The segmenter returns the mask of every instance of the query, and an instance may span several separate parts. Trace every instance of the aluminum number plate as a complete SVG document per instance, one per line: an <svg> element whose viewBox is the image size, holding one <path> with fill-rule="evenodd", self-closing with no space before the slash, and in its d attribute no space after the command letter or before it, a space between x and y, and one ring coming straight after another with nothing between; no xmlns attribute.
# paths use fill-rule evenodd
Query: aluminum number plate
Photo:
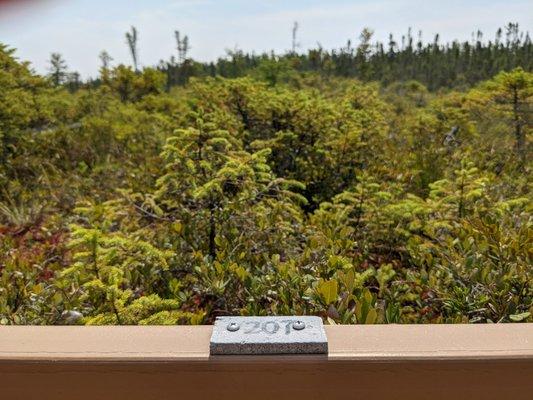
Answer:
<svg viewBox="0 0 533 400"><path fill-rule="evenodd" d="M210 355L274 354L328 354L328 344L321 318L313 316L277 316L275 317L218 317L215 323L210 343Z"/></svg>

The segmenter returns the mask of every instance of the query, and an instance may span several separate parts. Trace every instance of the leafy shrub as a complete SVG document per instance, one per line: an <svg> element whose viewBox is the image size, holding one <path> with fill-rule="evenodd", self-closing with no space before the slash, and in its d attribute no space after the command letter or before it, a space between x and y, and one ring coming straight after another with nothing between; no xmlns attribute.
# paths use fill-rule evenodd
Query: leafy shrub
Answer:
<svg viewBox="0 0 533 400"><path fill-rule="evenodd" d="M14 58L4 45L0 49L0 213L0 324L209 324L219 315L315 314L332 323L369 323L517 322L533 321L531 184L529 150L532 74L522 70L506 72L465 92L432 93L417 82L398 83L385 88L352 80L335 81L317 76L298 77L288 64L265 64L255 72L269 84L250 78L233 79L211 78L192 80L190 85L165 93L165 76L151 68L137 73L123 66L103 72L100 87L86 87L74 93L53 87Z"/></svg>

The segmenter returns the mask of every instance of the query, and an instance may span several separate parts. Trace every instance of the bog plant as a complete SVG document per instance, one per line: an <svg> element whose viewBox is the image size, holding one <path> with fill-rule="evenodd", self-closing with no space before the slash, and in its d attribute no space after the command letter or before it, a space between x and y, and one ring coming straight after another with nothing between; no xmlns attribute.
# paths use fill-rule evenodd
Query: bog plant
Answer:
<svg viewBox="0 0 533 400"><path fill-rule="evenodd" d="M168 89L165 74L157 70L106 66L98 83L73 91L38 76L2 45L0 55L0 324L210 324L219 315L314 314L333 324L504 322L533 322L531 162L530 152L532 76L523 69L501 72L492 79L461 91L432 92L418 82L395 82L388 86L299 72L288 64L265 63L250 77L234 79L215 77L192 80L184 87Z"/></svg>

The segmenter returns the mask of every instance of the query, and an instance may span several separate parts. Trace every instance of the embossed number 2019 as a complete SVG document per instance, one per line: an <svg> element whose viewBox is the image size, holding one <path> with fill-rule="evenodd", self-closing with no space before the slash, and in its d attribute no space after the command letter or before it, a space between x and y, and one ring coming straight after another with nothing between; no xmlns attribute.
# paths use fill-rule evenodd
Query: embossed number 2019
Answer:
<svg viewBox="0 0 533 400"><path fill-rule="evenodd" d="M251 327L244 331L245 334L254 334L263 332L269 334L274 334L278 332L281 326L275 321L267 321L262 323L262 324L258 321L250 321L245 324ZM293 321L289 320L284 320L280 323L285 323L285 334L291 334L291 328Z"/></svg>

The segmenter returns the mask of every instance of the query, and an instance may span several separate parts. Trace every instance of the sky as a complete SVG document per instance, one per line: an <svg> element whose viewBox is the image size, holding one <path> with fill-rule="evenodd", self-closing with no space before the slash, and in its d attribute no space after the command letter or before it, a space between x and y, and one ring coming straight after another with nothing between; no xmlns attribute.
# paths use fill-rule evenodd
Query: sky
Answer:
<svg viewBox="0 0 533 400"><path fill-rule="evenodd" d="M137 27L139 34L139 57L141 66L150 66L177 53L173 30L188 34L191 46L190 56L199 61L210 61L225 55L227 49L260 52L273 50L281 53L291 48L291 31L294 20L299 22L298 38L299 50L303 51L320 43L326 49L343 47L349 38L356 44L361 30L366 26L374 30L376 40L387 41L389 33L393 33L398 42L410 26L415 34L421 29L424 41L431 41L437 32L443 41L470 40L473 31L481 30L487 39L493 39L496 30L510 22L518 22L524 31L533 29L533 0L527 0L351 0L88 0L0 0L0 42L17 49L16 56L22 60L29 60L37 73L46 73L51 52L60 52L66 60L70 70L79 71L84 78L96 76L100 63L97 55L104 49L114 58L113 64L123 63L132 64L125 39L125 32L133 25Z"/></svg>

